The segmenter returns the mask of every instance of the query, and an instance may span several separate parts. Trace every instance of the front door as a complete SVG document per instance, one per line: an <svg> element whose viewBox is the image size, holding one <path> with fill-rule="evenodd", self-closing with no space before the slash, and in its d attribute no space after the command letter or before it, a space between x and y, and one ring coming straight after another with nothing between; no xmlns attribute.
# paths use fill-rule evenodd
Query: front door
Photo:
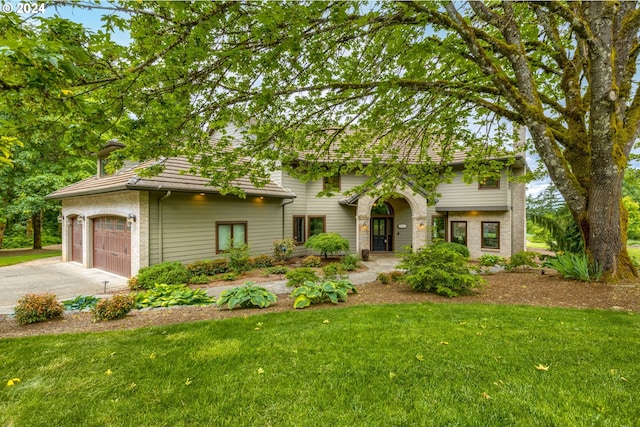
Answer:
<svg viewBox="0 0 640 427"><path fill-rule="evenodd" d="M393 229L393 218L371 218L371 227L372 233L371 237L372 241L372 250L377 252L392 251L393 249L392 239L393 235L392 233Z"/></svg>

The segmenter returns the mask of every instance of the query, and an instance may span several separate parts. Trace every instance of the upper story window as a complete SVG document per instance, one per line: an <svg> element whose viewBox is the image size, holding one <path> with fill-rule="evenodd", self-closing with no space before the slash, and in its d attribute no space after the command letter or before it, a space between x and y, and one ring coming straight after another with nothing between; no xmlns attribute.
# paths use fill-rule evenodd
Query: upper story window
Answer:
<svg viewBox="0 0 640 427"><path fill-rule="evenodd" d="M500 187L500 179L498 178L493 177L489 177L487 178L482 179L484 180L479 181L479 187L477 187L481 190L486 189L499 189Z"/></svg>
<svg viewBox="0 0 640 427"><path fill-rule="evenodd" d="M323 179L323 191L332 191L337 192L341 191L341 179L340 174L334 174L336 175L325 177Z"/></svg>

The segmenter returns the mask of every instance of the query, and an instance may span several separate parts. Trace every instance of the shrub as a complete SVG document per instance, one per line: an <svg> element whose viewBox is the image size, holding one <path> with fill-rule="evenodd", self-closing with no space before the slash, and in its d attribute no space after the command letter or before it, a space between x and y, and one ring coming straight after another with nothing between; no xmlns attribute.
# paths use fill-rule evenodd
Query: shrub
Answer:
<svg viewBox="0 0 640 427"><path fill-rule="evenodd" d="M359 267L360 263L359 259L356 256L352 255L345 255L341 260L340 262L346 271L353 271L357 269Z"/></svg>
<svg viewBox="0 0 640 427"><path fill-rule="evenodd" d="M506 260L502 256L485 254L479 258L478 265L482 267L490 267L498 265L499 266L503 266L507 264Z"/></svg>
<svg viewBox="0 0 640 427"><path fill-rule="evenodd" d="M382 284L386 284L384 285L391 283L391 277L390 273L385 272L381 272L377 274L376 280Z"/></svg>
<svg viewBox="0 0 640 427"><path fill-rule="evenodd" d="M202 275L198 275L200 276L192 276L189 280L189 284L207 284L211 282L212 281L210 277L211 276Z"/></svg>
<svg viewBox="0 0 640 427"><path fill-rule="evenodd" d="M223 253L223 257L228 260L229 269L239 273L246 271L250 269L249 258L249 246L245 244L237 247L232 247Z"/></svg>
<svg viewBox="0 0 640 427"><path fill-rule="evenodd" d="M285 274L290 270L285 266L274 266L268 268L264 270L263 274L267 276L269 275L276 274Z"/></svg>
<svg viewBox="0 0 640 427"><path fill-rule="evenodd" d="M113 320L124 318L136 305L134 295L115 295L113 297L101 300L92 309L93 319L94 321Z"/></svg>
<svg viewBox="0 0 640 427"><path fill-rule="evenodd" d="M183 284L189 282L189 273L186 266L179 262L164 262L164 263L142 268L139 271L135 279L133 278L129 280L129 287L133 290L144 290L153 288L157 283L174 284Z"/></svg>
<svg viewBox="0 0 640 427"><path fill-rule="evenodd" d="M554 258L549 258L545 261L544 266L554 269L565 278L583 281L599 280L602 275L602 269L596 264L590 266L587 254L575 254L567 253L565 254L559 254Z"/></svg>
<svg viewBox="0 0 640 427"><path fill-rule="evenodd" d="M97 303L100 300L94 296L78 296L70 300L63 301L63 305L66 310L77 310L77 311L86 309L94 307Z"/></svg>
<svg viewBox="0 0 640 427"><path fill-rule="evenodd" d="M272 267L273 263L273 258L267 255L263 254L252 258L250 258L249 263L252 268L265 268Z"/></svg>
<svg viewBox="0 0 640 427"><path fill-rule="evenodd" d="M137 308L162 307L177 306L184 305L199 306L208 305L213 303L213 299L209 297L204 289L197 289L193 290L185 285L174 285L158 284L153 288L135 295L135 303Z"/></svg>
<svg viewBox="0 0 640 427"><path fill-rule="evenodd" d="M329 254L334 254L343 251L349 251L349 241L336 233L320 233L310 237L305 243L304 246L318 251L327 258Z"/></svg>
<svg viewBox="0 0 640 427"><path fill-rule="evenodd" d="M399 267L406 270L405 280L413 289L426 291L450 297L469 293L483 281L480 276L472 274L469 268L465 257L445 244L438 244L422 248L416 252L409 252L405 253Z"/></svg>
<svg viewBox="0 0 640 427"><path fill-rule="evenodd" d="M520 251L513 255L505 267L509 270L522 266L526 266L534 268L538 267L538 265L535 261L538 255L536 252L528 251Z"/></svg>
<svg viewBox="0 0 640 427"><path fill-rule="evenodd" d="M216 302L217 307L221 307L226 304L230 311L237 306L242 308L253 307L263 308L268 307L271 303L276 302L277 298L275 295L264 288L256 286L251 282L247 282L242 286L223 291Z"/></svg>
<svg viewBox="0 0 640 427"><path fill-rule="evenodd" d="M401 271L393 271L389 273L390 275L391 281L395 283L404 281L405 273Z"/></svg>
<svg viewBox="0 0 640 427"><path fill-rule="evenodd" d="M357 291L351 282L345 279L337 281L328 281L321 283L306 282L301 286L292 291L291 295L294 299L294 308L304 308L312 304L330 301L335 304L341 301L346 301L348 292L357 293Z"/></svg>
<svg viewBox="0 0 640 427"><path fill-rule="evenodd" d="M228 272L226 273L225 273L214 276L213 280L218 280L233 281L239 278L240 276L241 275L235 272Z"/></svg>
<svg viewBox="0 0 640 427"><path fill-rule="evenodd" d="M340 263L335 262L327 265L322 269L325 279L330 280L335 279L344 275L345 271L344 266Z"/></svg>
<svg viewBox="0 0 640 427"><path fill-rule="evenodd" d="M212 260L200 260L193 263L187 265L187 269L189 272L190 276L213 276L217 274L226 273L229 269L229 262L223 258Z"/></svg>
<svg viewBox="0 0 640 427"><path fill-rule="evenodd" d="M457 243L453 242L449 242L441 241L439 242L434 244L434 246L443 247L458 253L464 257L465 259L469 259L470 257L470 253L467 247L467 246Z"/></svg>
<svg viewBox="0 0 640 427"><path fill-rule="evenodd" d="M41 294L26 294L23 298L18 301L18 305L14 309L17 323L22 325L39 322L62 317L64 312L64 306L57 300L56 295L47 293Z"/></svg>
<svg viewBox="0 0 640 427"><path fill-rule="evenodd" d="M316 273L312 268L306 267L301 267L288 271L285 276L288 281L286 286L299 286L308 281L313 282L319 281L320 279Z"/></svg>
<svg viewBox="0 0 640 427"><path fill-rule="evenodd" d="M304 258L301 262L301 266L304 267L321 267L322 263L321 258L316 256L311 255Z"/></svg>
<svg viewBox="0 0 640 427"><path fill-rule="evenodd" d="M274 248L274 259L278 261L282 261L286 260L290 257L294 250L296 245L294 240L291 238L286 238L284 239L278 239L273 242Z"/></svg>

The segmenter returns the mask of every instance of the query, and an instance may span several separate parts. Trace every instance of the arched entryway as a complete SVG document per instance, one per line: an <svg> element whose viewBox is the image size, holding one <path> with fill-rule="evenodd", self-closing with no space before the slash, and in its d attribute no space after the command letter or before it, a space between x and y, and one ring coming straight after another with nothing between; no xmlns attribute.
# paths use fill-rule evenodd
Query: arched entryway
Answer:
<svg viewBox="0 0 640 427"><path fill-rule="evenodd" d="M392 252L394 249L394 212L393 208L387 201L380 203L376 203L373 207L371 213L370 225L371 235L371 250L374 252Z"/></svg>

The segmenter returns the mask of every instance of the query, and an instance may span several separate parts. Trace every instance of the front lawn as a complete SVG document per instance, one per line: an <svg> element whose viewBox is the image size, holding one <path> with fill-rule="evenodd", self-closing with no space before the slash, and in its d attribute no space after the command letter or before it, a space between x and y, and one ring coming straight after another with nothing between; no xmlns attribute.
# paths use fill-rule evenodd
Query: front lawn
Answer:
<svg viewBox="0 0 640 427"><path fill-rule="evenodd" d="M61 255L61 250L44 250L34 253L26 253L23 255L16 255L16 251L11 251L11 256L6 256L0 250L0 267L22 263L39 259L53 257Z"/></svg>
<svg viewBox="0 0 640 427"><path fill-rule="evenodd" d="M275 313L238 318L116 332L0 339L0 425L29 426L77 425L145 426L244 425L312 426L431 425L521 425L530 426L636 425L640 413L637 397L640 393L640 316L624 312L462 304L403 304Z"/></svg>

